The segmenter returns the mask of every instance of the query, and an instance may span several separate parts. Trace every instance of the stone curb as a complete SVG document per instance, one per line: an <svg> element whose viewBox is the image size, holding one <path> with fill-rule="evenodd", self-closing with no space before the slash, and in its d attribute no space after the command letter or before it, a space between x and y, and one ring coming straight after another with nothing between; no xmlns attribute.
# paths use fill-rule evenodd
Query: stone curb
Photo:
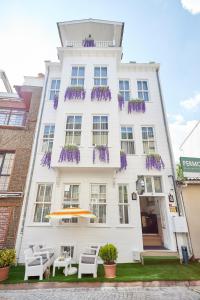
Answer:
<svg viewBox="0 0 200 300"><path fill-rule="evenodd" d="M175 287L179 286L188 287L200 286L200 280L195 281L191 280L193 281L151 281L145 282L141 281L129 282L91 282L93 283L87 282L46 282L30 283L8 284L0 284L0 290L21 290L42 289L63 288L92 288L113 287L117 287L115 288L122 287Z"/></svg>

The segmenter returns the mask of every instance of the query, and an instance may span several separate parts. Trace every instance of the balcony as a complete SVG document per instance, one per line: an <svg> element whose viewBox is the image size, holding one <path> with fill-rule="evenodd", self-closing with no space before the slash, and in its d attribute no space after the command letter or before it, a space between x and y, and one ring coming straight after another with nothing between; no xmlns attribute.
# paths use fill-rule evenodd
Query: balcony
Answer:
<svg viewBox="0 0 200 300"><path fill-rule="evenodd" d="M116 44L112 41L94 41L94 44L91 43L91 46L85 46L84 40L82 41L66 41L65 46L66 47L82 48L86 47L90 47L103 48L114 47L115 45Z"/></svg>

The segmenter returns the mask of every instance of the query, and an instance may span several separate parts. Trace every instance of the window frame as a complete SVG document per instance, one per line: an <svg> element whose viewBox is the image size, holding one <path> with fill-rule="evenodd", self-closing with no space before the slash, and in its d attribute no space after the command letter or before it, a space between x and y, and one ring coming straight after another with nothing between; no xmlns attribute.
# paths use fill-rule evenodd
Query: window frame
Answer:
<svg viewBox="0 0 200 300"><path fill-rule="evenodd" d="M145 192L144 190L145 195L163 195L164 193L164 187L163 176L159 175L139 175L138 178L140 177L141 178L145 181L144 182ZM161 192L156 192L155 189L155 178L158 178L156 177L160 178ZM150 191L147 190L147 179L150 179L151 181L151 186L152 190Z"/></svg>
<svg viewBox="0 0 200 300"><path fill-rule="evenodd" d="M90 223L92 224L101 225L106 225L107 223L107 193L108 195L107 188L107 184L105 183L90 183L90 199L89 203L90 211L95 214L92 207L93 205L98 206L98 217L97 215L95 219L90 219ZM92 202L92 186L94 185L98 185L98 189L99 191L100 190L100 186L105 186L105 202L100 202L99 200L101 199L100 197L100 193L98 190L98 200L97 202ZM105 213L105 222L99 222L100 209L100 205L104 205ZM103 220L103 217L102 218Z"/></svg>
<svg viewBox="0 0 200 300"><path fill-rule="evenodd" d="M52 203L53 189L53 183L43 182L41 182L36 184L36 193L34 201L34 205L33 220L33 224L49 224L49 220L48 218L46 222L43 221L44 213L44 208L45 204L48 204L50 206L49 211L50 214L51 210ZM42 210L40 218L40 221L35 221L36 210L37 204L42 204ZM37 200L39 193L39 187L41 186L45 186L45 191L43 197L43 201L37 201ZM44 201L45 197L46 189L47 186L51 186L51 194L50 201L48 202Z"/></svg>
<svg viewBox="0 0 200 300"><path fill-rule="evenodd" d="M10 180L12 173L14 165L15 157L15 152L9 151L2 152L4 151L0 152L0 157L1 155L3 156L2 160L0 164L0 178L4 177L8 177L8 183L3 185L6 187L2 189L1 188L0 186L0 191L8 191L10 182ZM12 164L10 168L10 172L8 175L8 172L4 173L2 173L3 170L6 157L7 154L13 154L12 159L10 160L12 160L11 164ZM9 164L10 166L10 162L9 160Z"/></svg>
<svg viewBox="0 0 200 300"><path fill-rule="evenodd" d="M80 206L80 183L64 183L63 188L62 209L67 208L79 208ZM75 201L74 203L71 197L72 195L71 190L70 193L70 201L67 202L65 199L66 199L65 194L65 186L68 185L69 185L71 189L71 186L78 186L78 199L75 204ZM70 219L65 219L65 221L63 220L62 222L65 224L76 224L78 223L78 219L79 218L75 217ZM66 206L66 207L63 206L67 205Z"/></svg>
<svg viewBox="0 0 200 300"><path fill-rule="evenodd" d="M120 146L122 151L123 151L128 155L134 155L136 154L135 143L134 128L134 126L130 125L131 126L127 125L120 125ZM127 151L125 151L122 147L122 143L124 142L129 143L129 142L131 143L132 141L133 145L134 153L127 153ZM123 139L122 136L122 127L125 127L126 129L126 133L128 136L127 128L131 128L132 130L132 137L134 138L130 139L127 139L129 138Z"/></svg>
<svg viewBox="0 0 200 300"><path fill-rule="evenodd" d="M0 123L0 126L20 127L25 127L26 123L27 116L27 112L23 109L11 108L1 108L0 111L0 119L1 121L1 116L5 115L4 125ZM22 119L21 124L11 123L10 122L12 118L12 116L19 116L17 115L22 116Z"/></svg>
<svg viewBox="0 0 200 300"><path fill-rule="evenodd" d="M48 124L44 124L43 129L42 141L41 150L42 153L48 152L52 152L54 139L55 137L55 125L54 123L50 123ZM46 126L54 127L53 138L52 138L48 136L47 138L44 138L45 132L45 127L48 127ZM43 149L45 148L44 144L45 146L45 141L43 140L46 140L48 145L46 148L47 149ZM52 142L52 146L50 146L50 142ZM51 132L49 129L49 134L47 135L50 135L50 131Z"/></svg>
<svg viewBox="0 0 200 300"><path fill-rule="evenodd" d="M57 77L53 78L52 77L50 83L49 96L49 101L53 101L54 100L54 96L56 95L59 96L61 82L61 78ZM56 88L52 88L52 82L55 81L56 81ZM57 88L57 83L59 80L59 88ZM52 97L51 99L51 92L53 96Z"/></svg>
<svg viewBox="0 0 200 300"><path fill-rule="evenodd" d="M109 117L108 115L104 115L100 114L98 115L94 114L96 115L92 115L92 146L94 147L98 145L103 145L108 146L109 142ZM103 135L102 134L98 135L100 136L100 139L101 143L97 144L94 143L94 133L96 132L103 133L107 133L107 144L103 144L102 141L103 138L102 137ZM94 122L94 117L98 117L100 118L100 122L98 123ZM100 129L94 129L94 124L100 124ZM102 117L106 117L107 119L107 123L102 122ZM107 124L107 129L102 129L102 124Z"/></svg>
<svg viewBox="0 0 200 300"><path fill-rule="evenodd" d="M104 87L108 86L108 66L106 65L95 65L94 68L94 74L93 72L94 76L93 79L94 87ZM95 76L95 68L100 68L100 74L99 76ZM101 76L102 71L101 70L102 68L106 68L106 70L107 76ZM99 84L95 84L95 80L100 80L100 84L98 85ZM102 80L106 80L106 84L102 84Z"/></svg>
<svg viewBox="0 0 200 300"><path fill-rule="evenodd" d="M83 118L81 114L80 115L76 114L67 114L66 116L65 129L65 145L69 145L68 144L72 145L79 146L81 145L82 129L82 120ZM71 129L67 129L66 126L67 128L67 123L68 117L73 117L73 128ZM75 123L75 119L76 117L80 117L81 119L81 128L79 129L75 129L75 124L79 124L80 123ZM75 133L78 132L80 133L80 142L79 144L75 143L74 144L75 135L76 137ZM67 136L67 132L72 133L72 143L66 143Z"/></svg>
<svg viewBox="0 0 200 300"><path fill-rule="evenodd" d="M137 90L137 95L138 99L144 100L146 102L150 102L150 97L149 84L149 80L147 79L138 79L136 80ZM142 82L142 88L140 91L138 88L138 82ZM147 90L144 90L143 87L143 82L146 82L147 86ZM148 100L145 100L144 93L147 92L148 96ZM142 98L140 97L139 96L139 92L143 93L142 94Z"/></svg>
<svg viewBox="0 0 200 300"><path fill-rule="evenodd" d="M81 65L72 65L71 68L71 74L70 81L70 85L74 87L83 87L84 89L85 82L85 66ZM80 67L81 68L83 68L84 70L84 76L82 76L78 75ZM78 68L77 76L73 76L73 68ZM72 84L72 80L74 79L77 80L77 84ZM83 80L83 84L81 85L82 84L78 84L79 79L80 80Z"/></svg>
<svg viewBox="0 0 200 300"><path fill-rule="evenodd" d="M155 126L153 125L141 125L141 135L142 139L143 153L144 155L155 154L157 151L156 135ZM150 140L148 136L148 139L144 140L146 139L143 139L143 131L142 129L145 128L152 128L153 130L153 140ZM150 151L149 150L150 150L149 145L150 142L154 142L154 152ZM144 149L145 149L144 146L144 142L147 142L148 143L148 153L146 153Z"/></svg>
<svg viewBox="0 0 200 300"><path fill-rule="evenodd" d="M130 101L131 97L131 88L130 79L120 79L118 80L119 88L119 94L122 95L122 96L125 102L126 100L127 102ZM126 82L127 80L129 87L129 88L127 91L126 89L120 90L120 81L123 81L123 86L125 81ZM129 95L128 99L126 99L125 93L127 93L128 91Z"/></svg>
<svg viewBox="0 0 200 300"><path fill-rule="evenodd" d="M122 225L129 225L130 223L129 205L129 197L128 184L122 183L124 184L119 183L121 184L118 184L118 202L119 212L118 210L119 214L119 224ZM120 187L122 187L123 189L123 202L120 202ZM124 188L125 186L127 190L127 202L124 201ZM124 208L123 209L123 222L121 222L120 213L120 207ZM125 222L125 206L127 209L128 222Z"/></svg>

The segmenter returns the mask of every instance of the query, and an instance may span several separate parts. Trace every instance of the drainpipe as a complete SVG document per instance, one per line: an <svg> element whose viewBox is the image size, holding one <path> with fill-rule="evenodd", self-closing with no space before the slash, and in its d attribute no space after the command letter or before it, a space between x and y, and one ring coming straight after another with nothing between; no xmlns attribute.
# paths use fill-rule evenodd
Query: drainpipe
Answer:
<svg viewBox="0 0 200 300"><path fill-rule="evenodd" d="M44 108L45 101L49 76L49 66L47 66L47 75L44 87L43 98L42 98L40 115L39 116L38 123L35 129L35 139L34 144L35 144L34 148L32 152L31 160L32 164L30 169L30 173L27 184L27 190L24 197L23 206L21 216L20 225L18 231L18 240L16 244L17 260L18 262L19 258L19 255L21 251L23 233L24 233L25 220L28 206L28 202L30 193L30 191L35 163L38 146L39 136L41 124Z"/></svg>

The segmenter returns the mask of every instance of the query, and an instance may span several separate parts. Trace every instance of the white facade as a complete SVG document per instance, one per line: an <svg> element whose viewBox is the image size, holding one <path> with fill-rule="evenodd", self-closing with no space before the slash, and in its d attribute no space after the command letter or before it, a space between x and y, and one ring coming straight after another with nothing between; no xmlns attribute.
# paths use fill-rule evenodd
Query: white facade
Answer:
<svg viewBox="0 0 200 300"><path fill-rule="evenodd" d="M39 134L35 141L27 186L27 201L24 205L17 243L17 248L20 261L23 261L23 251L29 244L44 244L56 248L58 253L61 245L75 244L77 256L80 249L89 244L99 244L112 243L117 246L119 253L119 262L128 262L133 261L133 251L143 251L143 241L141 221L140 200L137 194L137 200L132 200L132 193L136 191L136 182L139 176L160 176L163 189L159 192L151 191L142 195L153 197L159 204L160 229L164 247L171 250L176 250L176 246L172 223L172 215L178 214L170 212L168 196L174 189L171 177L174 173L165 123L157 73L160 65L153 63L140 64L134 63L121 63L122 48L121 43L123 32L123 23L92 20L83 20L83 21L59 23L58 25L62 46L58 50L59 63L46 62L46 73L40 112L42 121L38 123L38 130ZM87 220L79 219L77 223L54 224L46 222L34 222L37 194L39 184L52 184L52 194L50 206L51 212L63 208L64 190L65 185L79 185L78 199L79 207L86 209L91 209L91 184L101 184L106 191L106 218L105 223L91 223ZM58 162L61 149L65 142L66 120L70 116L82 116L80 152L80 162L77 164L73 162ZM128 113L126 100L122 112L118 106L119 80L129 81L130 98L138 98L138 81L147 81L149 101L145 101L146 105L146 113L138 112ZM93 116L106 116L108 120L108 146L110 159L109 163L96 160L93 164L93 145L92 140ZM142 127L152 127L154 131L155 152L160 154L165 165L164 169L158 170L154 169L148 170L145 165L146 155L144 151L142 137ZM110 89L112 97L111 101L91 101L91 91L94 85L94 67L107 67L107 84ZM85 67L84 88L86 92L85 100L64 100L65 89L71 85L71 77L72 67ZM127 169L120 172L121 127L132 128L135 154L127 155ZM47 124L55 125L52 153L51 168L41 166L41 160L43 156L44 129ZM128 220L120 220L125 224L120 223L119 210L119 185L125 185L127 189L128 201ZM58 106L57 111L53 107L53 102L50 98L52 83L55 79L60 79ZM96 42L96 47L83 47L81 41L90 34ZM25 217L25 222L23 227L23 217Z"/></svg>

